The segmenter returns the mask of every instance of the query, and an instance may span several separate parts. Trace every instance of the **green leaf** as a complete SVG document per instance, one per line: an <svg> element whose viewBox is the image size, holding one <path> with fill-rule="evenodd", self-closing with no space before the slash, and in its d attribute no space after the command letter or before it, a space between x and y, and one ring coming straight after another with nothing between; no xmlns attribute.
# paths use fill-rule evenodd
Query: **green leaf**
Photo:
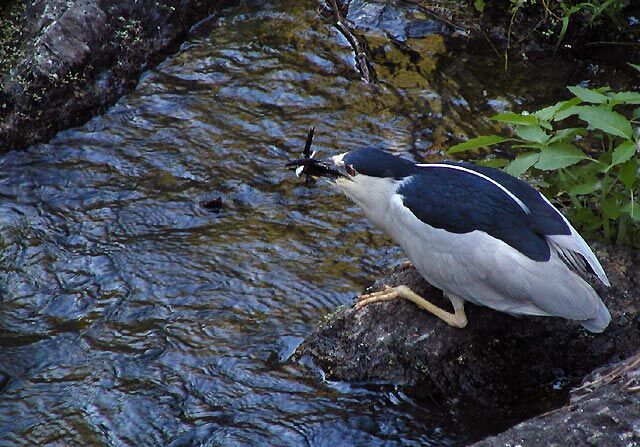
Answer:
<svg viewBox="0 0 640 447"><path fill-rule="evenodd" d="M523 115L510 112L506 113L502 113L489 118L493 120L510 124L529 125L538 125L538 118L534 115Z"/></svg>
<svg viewBox="0 0 640 447"><path fill-rule="evenodd" d="M602 220L591 209L586 207L582 207L576 212L573 215L574 220L580 223L582 227L585 227L592 231L599 229L602 225Z"/></svg>
<svg viewBox="0 0 640 447"><path fill-rule="evenodd" d="M550 137L540 127L517 125L515 131L516 135L524 140L529 141L535 142L540 144L544 144L548 141Z"/></svg>
<svg viewBox="0 0 640 447"><path fill-rule="evenodd" d="M559 121L564 119L572 115L577 114L578 114L580 107L578 106L572 106L559 111L554 117L554 121Z"/></svg>
<svg viewBox="0 0 640 447"><path fill-rule="evenodd" d="M539 150L542 149L542 145L537 143L528 143L524 144L512 144L512 148L516 149L520 149L524 148L529 149L535 149Z"/></svg>
<svg viewBox="0 0 640 447"><path fill-rule="evenodd" d="M501 168L505 166L509 163L509 160L505 158L491 158L493 159L482 160L477 162L477 164L481 166L485 166L497 168Z"/></svg>
<svg viewBox="0 0 640 447"><path fill-rule="evenodd" d="M630 122L622 115L616 112L603 107L593 106L577 106L572 108L578 115L580 119L585 120L588 124L588 129L599 129L609 134L628 139L632 139L632 128Z"/></svg>
<svg viewBox="0 0 640 447"><path fill-rule="evenodd" d="M607 179L610 179L610 177L603 177L599 175L602 172L604 172L610 163L604 163L589 162L585 163L582 163L578 166L573 167L571 170L571 174L576 177L580 179L584 179L596 176L603 180L603 187L606 183Z"/></svg>
<svg viewBox="0 0 640 447"><path fill-rule="evenodd" d="M638 168L637 163L635 159L631 159L623 164L620 169L618 173L618 177L627 188L631 189L636 180Z"/></svg>
<svg viewBox="0 0 640 447"><path fill-rule="evenodd" d="M601 204L601 208L605 216L613 220L617 219L622 214L622 210L620 205L615 197L608 197L603 200Z"/></svg>
<svg viewBox="0 0 640 447"><path fill-rule="evenodd" d="M587 133L586 129L582 128L564 128L566 129L561 129L557 131L555 135L547 142L551 144L558 142L565 142L568 140L572 140L576 135L580 135L585 136Z"/></svg>
<svg viewBox="0 0 640 447"><path fill-rule="evenodd" d="M582 102L581 99L576 97L577 98L572 98L568 100L563 101L559 103L557 103L561 106L559 107L558 112L560 112L572 107L578 105Z"/></svg>
<svg viewBox="0 0 640 447"><path fill-rule="evenodd" d="M538 117L540 121L550 121L557 112L559 108L559 102L558 104L546 107L535 112L534 115Z"/></svg>
<svg viewBox="0 0 640 447"><path fill-rule="evenodd" d="M519 155L507 165L504 170L508 173L516 177L520 176L530 168L538 161L540 154L538 153L524 153Z"/></svg>
<svg viewBox="0 0 640 447"><path fill-rule="evenodd" d="M632 219L636 221L640 221L640 202L639 204L637 200L634 200L627 203L622 207L622 211L630 215Z"/></svg>
<svg viewBox="0 0 640 447"><path fill-rule="evenodd" d="M542 151L539 159L535 166L537 168L543 170L555 170L570 166L584 159L588 158L582 151L573 145L568 143L558 143L549 146Z"/></svg>
<svg viewBox="0 0 640 447"><path fill-rule="evenodd" d="M581 195L590 194L602 188L602 183L597 177L593 176L583 180L582 182L572 187L568 191L570 195Z"/></svg>
<svg viewBox="0 0 640 447"><path fill-rule="evenodd" d="M446 152L451 154L484 147L500 143L507 141L512 141L512 139L503 137L496 135L491 135L487 136L481 136L467 140L467 141L453 146Z"/></svg>
<svg viewBox="0 0 640 447"><path fill-rule="evenodd" d="M608 95L612 100L618 103L631 104L640 104L640 92L626 91L622 92L619 92Z"/></svg>
<svg viewBox="0 0 640 447"><path fill-rule="evenodd" d="M534 113L541 121L549 121L554 118L556 114L573 106L577 105L581 103L581 98L572 98L572 99L564 101L559 102L554 105L544 108Z"/></svg>
<svg viewBox="0 0 640 447"><path fill-rule="evenodd" d="M634 68L635 69L639 71L640 71L640 65L627 62L627 64Z"/></svg>
<svg viewBox="0 0 640 447"><path fill-rule="evenodd" d="M570 16L573 12L568 12L562 16L562 26L559 35L558 40L556 44L555 48L556 52L567 31L569 23Z"/></svg>
<svg viewBox="0 0 640 447"><path fill-rule="evenodd" d="M485 1L483 0L475 0L474 2L474 6L477 11L482 13L484 11L485 5Z"/></svg>
<svg viewBox="0 0 640 447"><path fill-rule="evenodd" d="M635 109L634 110L632 114L632 119L636 119L640 118L640 107L639 107Z"/></svg>
<svg viewBox="0 0 640 447"><path fill-rule="evenodd" d="M609 98L605 95L596 91L578 86L570 86L566 88L568 88L574 95L580 99L585 102L598 104L602 104L607 102Z"/></svg>
<svg viewBox="0 0 640 447"><path fill-rule="evenodd" d="M601 152L597 159L597 160L603 164L610 165L612 161L612 152L608 151L604 151L606 152Z"/></svg>
<svg viewBox="0 0 640 447"><path fill-rule="evenodd" d="M616 165L624 163L631 159L635 154L638 147L633 141L627 140L618 146L614 151L612 157L612 165Z"/></svg>

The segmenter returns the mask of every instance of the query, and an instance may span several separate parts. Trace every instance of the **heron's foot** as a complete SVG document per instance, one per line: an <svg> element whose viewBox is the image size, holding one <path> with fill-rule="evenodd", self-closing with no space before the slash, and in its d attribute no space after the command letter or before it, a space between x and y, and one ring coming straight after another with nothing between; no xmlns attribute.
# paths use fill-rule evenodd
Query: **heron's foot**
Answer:
<svg viewBox="0 0 640 447"><path fill-rule="evenodd" d="M356 311L369 304L376 302L393 300L400 298L406 299L414 303L420 308L429 312L441 319L450 326L461 328L467 326L467 320L464 308L464 301L456 296L448 295L454 307L455 313L448 312L433 304L414 292L408 286L402 285L394 287L385 286L382 291L359 296L355 308Z"/></svg>

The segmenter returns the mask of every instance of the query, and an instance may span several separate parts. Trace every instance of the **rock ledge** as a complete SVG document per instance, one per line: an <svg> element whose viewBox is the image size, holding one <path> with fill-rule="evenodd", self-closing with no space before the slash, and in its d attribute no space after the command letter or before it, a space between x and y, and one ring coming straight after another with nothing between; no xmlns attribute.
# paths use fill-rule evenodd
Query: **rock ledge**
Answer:
<svg viewBox="0 0 640 447"><path fill-rule="evenodd" d="M61 129L80 124L112 104L120 97L135 86L141 71L159 62L166 53L176 49L192 25L226 2L195 0L142 0L118 2L103 0L33 0L24 7L19 20L20 30L12 32L20 42L4 42L14 47L10 56L11 68L0 74L0 149L21 148L37 142L45 141ZM5 10L15 12L16 7Z"/></svg>
<svg viewBox="0 0 640 447"><path fill-rule="evenodd" d="M516 318L467 303L468 326L463 329L451 328L441 321L404 300L369 305L356 313L352 308L340 309L325 319L297 350L295 359L311 359L331 380L360 381L382 380L409 387L416 397L439 398L453 405L460 401L486 409L497 418L513 423L557 408L566 403L568 386L576 385L596 368L622 360L636 353L640 344L640 323L639 300L640 270L633 266L640 265L640 252L612 247L606 250L599 246L598 255L612 283L612 288L595 286L612 314L612 322L603 334L590 334L575 322L557 318L528 317ZM425 282L413 268L399 269L373 286L408 284L415 291L443 306L448 306L440 292ZM553 391L561 387L565 392Z"/></svg>

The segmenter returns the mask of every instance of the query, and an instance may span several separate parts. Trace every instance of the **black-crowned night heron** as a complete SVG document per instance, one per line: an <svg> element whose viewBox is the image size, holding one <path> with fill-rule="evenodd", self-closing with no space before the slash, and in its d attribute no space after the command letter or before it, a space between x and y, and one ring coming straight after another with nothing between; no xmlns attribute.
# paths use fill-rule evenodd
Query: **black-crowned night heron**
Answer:
<svg viewBox="0 0 640 447"><path fill-rule="evenodd" d="M429 283L442 290L452 303L454 312L450 313L424 299L405 286L387 288L383 291L359 297L356 308L375 302L401 298L407 299L454 327L464 327L468 322L463 308L466 301L515 315L557 316L579 321L588 331L602 332L610 321L610 314L597 293L582 277L593 272L605 285L610 285L606 275L591 249L563 215L539 192L524 182L498 169L457 162L417 164L380 150L365 148L332 157L332 163L324 163L308 158L290 162L288 166L297 168L297 173L329 178L364 211L367 217L401 246L418 271Z"/></svg>

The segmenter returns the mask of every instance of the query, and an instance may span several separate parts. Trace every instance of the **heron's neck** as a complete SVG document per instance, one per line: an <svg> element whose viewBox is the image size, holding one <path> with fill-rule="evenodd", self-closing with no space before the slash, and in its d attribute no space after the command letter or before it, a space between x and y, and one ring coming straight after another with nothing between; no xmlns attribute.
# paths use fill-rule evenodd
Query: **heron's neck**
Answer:
<svg viewBox="0 0 640 447"><path fill-rule="evenodd" d="M383 178L371 177L364 175L358 175L354 181L346 180L337 181L337 184L343 192L359 206L373 223L385 230L388 230L389 212L389 208L391 199L396 193L400 183L390 178Z"/></svg>

